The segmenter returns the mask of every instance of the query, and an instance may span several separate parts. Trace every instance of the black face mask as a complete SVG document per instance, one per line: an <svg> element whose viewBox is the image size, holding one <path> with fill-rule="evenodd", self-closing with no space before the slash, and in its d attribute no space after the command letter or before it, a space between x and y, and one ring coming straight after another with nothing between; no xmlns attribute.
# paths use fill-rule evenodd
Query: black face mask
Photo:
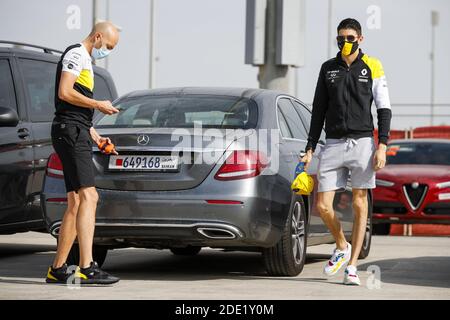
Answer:
<svg viewBox="0 0 450 320"><path fill-rule="evenodd" d="M340 41L339 43L338 41L338 46L342 53L342 54L347 56L352 54L358 49L359 45L357 41L353 42L344 41Z"/></svg>

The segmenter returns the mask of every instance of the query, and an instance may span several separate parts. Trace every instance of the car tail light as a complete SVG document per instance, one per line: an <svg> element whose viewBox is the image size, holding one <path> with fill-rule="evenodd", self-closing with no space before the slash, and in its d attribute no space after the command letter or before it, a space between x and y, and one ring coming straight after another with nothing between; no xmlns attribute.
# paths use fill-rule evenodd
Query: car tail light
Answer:
<svg viewBox="0 0 450 320"><path fill-rule="evenodd" d="M59 157L56 153L52 153L49 158L48 160L47 167L47 175L51 177L58 178L62 178L64 177L63 172L63 167L61 161Z"/></svg>
<svg viewBox="0 0 450 320"><path fill-rule="evenodd" d="M268 163L266 156L262 152L249 150L236 150L230 155L215 175L215 179L220 180L230 180L243 179L258 176L267 165Z"/></svg>

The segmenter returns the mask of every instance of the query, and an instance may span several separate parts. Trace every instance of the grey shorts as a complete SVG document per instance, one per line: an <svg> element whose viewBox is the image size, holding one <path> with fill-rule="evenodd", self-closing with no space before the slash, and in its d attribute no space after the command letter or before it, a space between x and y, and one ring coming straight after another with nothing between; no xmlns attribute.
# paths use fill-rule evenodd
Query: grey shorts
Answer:
<svg viewBox="0 0 450 320"><path fill-rule="evenodd" d="M365 138L353 139L348 138L338 139L327 139L318 156L319 160L317 179L318 177L318 192L333 191L342 191L346 188L349 176L351 180L351 187L358 189L371 189L375 188L375 173L373 165L373 159L376 148L373 137L363 137Z"/></svg>

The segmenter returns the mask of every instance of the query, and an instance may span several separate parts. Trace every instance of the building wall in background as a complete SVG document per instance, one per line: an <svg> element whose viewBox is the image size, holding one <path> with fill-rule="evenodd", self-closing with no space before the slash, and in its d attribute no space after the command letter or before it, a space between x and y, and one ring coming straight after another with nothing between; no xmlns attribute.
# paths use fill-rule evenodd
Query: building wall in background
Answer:
<svg viewBox="0 0 450 320"><path fill-rule="evenodd" d="M434 124L450 124L450 94L447 77L450 72L450 59L446 58L450 50L450 2L445 0L395 0L306 0L306 27L305 66L298 69L298 97L307 103L311 103L320 65L338 51L335 43L336 25L345 17L354 17L362 23L365 40L361 48L370 55L376 56L383 62L388 79L394 115L393 128L402 129L409 126L429 125L431 69L430 57L431 45L431 9L440 12L439 24L436 28L436 50L435 97L436 113L448 113L448 117L439 117ZM156 87L181 86L236 86L257 87L257 68L244 64L245 32L245 0L155 0L155 69ZM93 18L93 2L89 0L43 0L37 1L15 0L1 0L0 5L0 39L28 42L61 49L73 43L81 41L91 30ZM101 0L107 11L102 13L122 28L120 44L109 58L106 65L113 76L120 94L148 87L150 20L150 6L147 0L120 1L115 0ZM403 114L415 114L423 116L399 116Z"/></svg>

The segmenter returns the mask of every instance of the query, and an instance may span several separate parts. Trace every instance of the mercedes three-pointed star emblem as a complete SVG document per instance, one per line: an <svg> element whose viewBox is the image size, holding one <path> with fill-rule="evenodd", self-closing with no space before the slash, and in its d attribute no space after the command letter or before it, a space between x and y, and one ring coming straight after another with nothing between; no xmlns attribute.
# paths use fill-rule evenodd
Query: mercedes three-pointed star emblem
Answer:
<svg viewBox="0 0 450 320"><path fill-rule="evenodd" d="M148 144L150 140L148 135L142 134L140 135L139 135L137 139L137 143L140 145L146 145Z"/></svg>

